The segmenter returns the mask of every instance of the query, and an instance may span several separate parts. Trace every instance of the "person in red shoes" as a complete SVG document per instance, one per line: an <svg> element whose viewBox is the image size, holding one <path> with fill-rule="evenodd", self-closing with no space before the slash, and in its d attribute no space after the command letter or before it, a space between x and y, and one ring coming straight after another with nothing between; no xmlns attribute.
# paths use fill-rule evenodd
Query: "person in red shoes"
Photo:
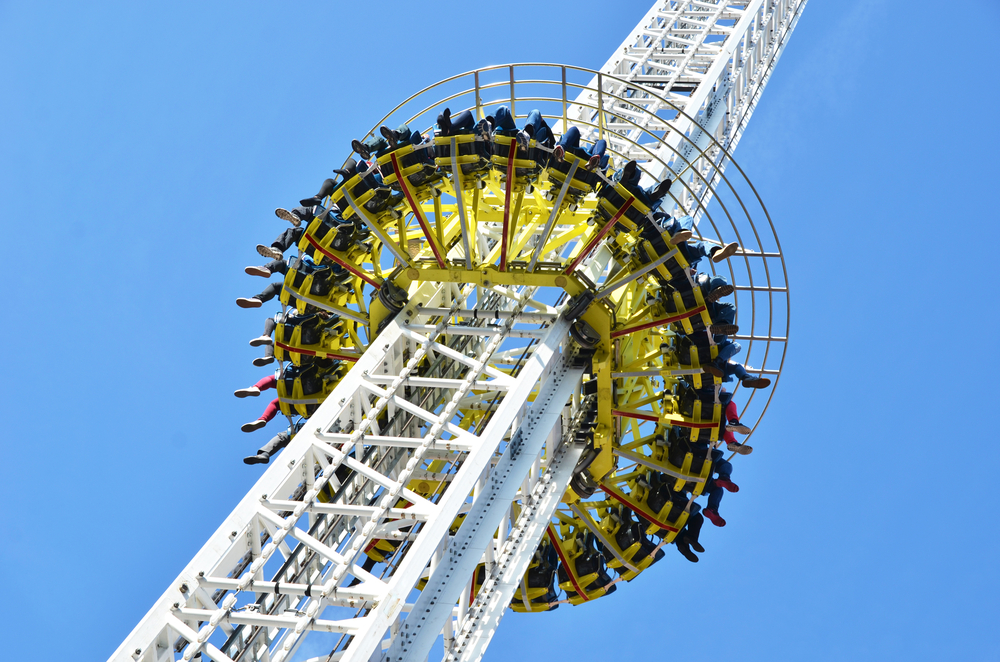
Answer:
<svg viewBox="0 0 1000 662"><path fill-rule="evenodd" d="M718 474L715 478L708 479L704 492L708 494L708 506L702 510L703 514L716 526L722 527L726 525L726 521L719 515L719 509L724 491L739 492L739 487L731 480L732 464L725 459L722 451L714 448L711 453L713 465L711 476Z"/></svg>

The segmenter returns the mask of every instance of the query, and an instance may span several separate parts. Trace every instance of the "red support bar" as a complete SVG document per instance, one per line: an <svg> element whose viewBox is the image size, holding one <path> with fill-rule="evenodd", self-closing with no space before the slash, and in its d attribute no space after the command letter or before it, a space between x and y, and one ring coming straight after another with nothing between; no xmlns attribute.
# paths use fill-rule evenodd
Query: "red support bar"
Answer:
<svg viewBox="0 0 1000 662"><path fill-rule="evenodd" d="M514 163L517 146L516 140L512 140L510 146L507 167L507 174L501 244L501 250L499 270L506 272L508 243L511 196L515 173Z"/></svg>
<svg viewBox="0 0 1000 662"><path fill-rule="evenodd" d="M617 501L621 503L639 514L645 519L662 528L677 533L679 529L661 521L644 509L640 507L635 503L628 500L625 496L600 484L600 489Z"/></svg>
<svg viewBox="0 0 1000 662"><path fill-rule="evenodd" d="M573 262L564 272L567 275L572 272L604 237L621 218L630 207L635 198L630 196L615 215L604 228L603 227L580 252Z"/></svg>
<svg viewBox="0 0 1000 662"><path fill-rule="evenodd" d="M381 283L374 280L362 271L330 252L323 248L315 238L307 232L304 236L314 247L318 251L366 282L376 289L380 289Z"/></svg>
<svg viewBox="0 0 1000 662"><path fill-rule="evenodd" d="M444 269L446 265L438 247L434 236L431 232L426 219L423 214L417 202L410 191L406 179L402 174L402 170L394 151L390 155L396 176L398 182L419 223L425 234L440 268Z"/></svg>
<svg viewBox="0 0 1000 662"><path fill-rule="evenodd" d="M616 338L650 328L678 321L692 317L705 311L706 307L703 305L685 313L674 316L670 316L661 318L635 326L611 332L611 340Z"/></svg>

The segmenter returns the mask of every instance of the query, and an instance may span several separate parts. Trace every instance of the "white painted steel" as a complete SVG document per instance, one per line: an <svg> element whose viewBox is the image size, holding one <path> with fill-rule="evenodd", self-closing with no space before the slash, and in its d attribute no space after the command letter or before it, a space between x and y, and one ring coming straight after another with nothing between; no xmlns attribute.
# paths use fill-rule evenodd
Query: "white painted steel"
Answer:
<svg viewBox="0 0 1000 662"><path fill-rule="evenodd" d="M556 510L572 476L575 465L581 455L582 447L564 442L555 453L542 480L536 482L533 490L523 504L522 512L505 540L492 572L488 577L476 599L470 606L467 617L453 644L446 648L445 661L475 661L481 659L522 579L535 551L543 538L548 524Z"/></svg>
<svg viewBox="0 0 1000 662"><path fill-rule="evenodd" d="M601 132L613 150L629 154L629 145L616 137L622 135L637 140L644 130L664 135L667 145L654 150L655 156L667 163L674 176L682 172L695 190L693 195L676 184L670 191L690 210L694 198L706 208L715 182L727 165L723 150L731 153L736 147L766 85L808 0L708 0L702 1L658 0L599 71L652 91L668 99L673 109L655 96L628 95L627 103L618 98L627 89L624 82L596 75L589 86L600 91L583 90L568 111L569 120L598 120L597 102L611 115L629 117L634 123L604 122L603 129L583 129L584 137L593 140ZM651 162L644 182L648 184L669 174L658 161ZM648 159L649 155L636 151L635 158ZM645 108L649 113L636 112L631 106Z"/></svg>
<svg viewBox="0 0 1000 662"><path fill-rule="evenodd" d="M522 483L550 435L559 440L562 431L557 427L563 416L563 410L581 381L585 369L571 367L569 356L563 355L559 364L555 366L497 465L484 485L479 489L465 522L448 544L447 561L438 566L414 604L414 612L421 615L419 620L404 622L400 633L389 651L387 659L397 662L407 659L424 659L449 618L466 585L454 578L471 578L503 517L504 512L515 498Z"/></svg>

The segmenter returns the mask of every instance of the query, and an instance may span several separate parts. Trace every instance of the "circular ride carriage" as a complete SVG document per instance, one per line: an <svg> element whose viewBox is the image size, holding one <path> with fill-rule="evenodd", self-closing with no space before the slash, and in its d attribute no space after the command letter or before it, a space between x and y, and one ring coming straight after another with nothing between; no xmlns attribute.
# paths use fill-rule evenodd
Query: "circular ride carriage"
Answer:
<svg viewBox="0 0 1000 662"><path fill-rule="evenodd" d="M277 387L284 414L309 416L422 283L453 284L465 292L467 307L488 307L494 291L516 292L540 312L570 314L577 320L570 334L587 366L575 436L586 448L560 505L510 606L517 611L547 611L562 602L577 604L603 596L651 565L684 528L711 474L710 452L725 432L723 379L704 369L717 359L721 334L741 342L747 371L771 384L761 389L734 388L730 395L741 405L739 418L752 436L768 407L781 372L787 343L789 295L780 245L764 205L726 149L675 109L667 94L618 79L614 95L604 85L613 78L576 66L530 64L489 67L449 78L414 94L379 120L368 135L379 136L379 127L408 127L423 140L389 141L323 199L299 241L300 257L291 262L280 301L301 313L275 331L275 357L288 362ZM478 123L504 104L521 123L529 110L539 109L557 138L573 125L583 133L583 149L603 138L608 143L606 166L589 167L587 153L569 150L558 160L551 144L519 140L516 131L465 131L436 136L435 118L447 106L453 116L468 109ZM694 274L685 248L698 240L709 250L735 242L739 250L720 263L703 258L697 268L732 283L736 320L717 320L719 300ZM668 177L674 182L658 206L615 177L632 160L644 175L644 187ZM528 332L492 354L491 367L516 375L533 341ZM478 393L461 401L457 420L464 429L480 428L491 414L490 393ZM394 562L406 544L382 539L368 546L369 565ZM447 481L419 480L409 488L427 497L447 488ZM443 462L428 460L423 468L432 475L448 471ZM482 563L472 585L474 593L483 579ZM679 226L692 227L692 237L675 231ZM668 232L664 219L680 221Z"/></svg>

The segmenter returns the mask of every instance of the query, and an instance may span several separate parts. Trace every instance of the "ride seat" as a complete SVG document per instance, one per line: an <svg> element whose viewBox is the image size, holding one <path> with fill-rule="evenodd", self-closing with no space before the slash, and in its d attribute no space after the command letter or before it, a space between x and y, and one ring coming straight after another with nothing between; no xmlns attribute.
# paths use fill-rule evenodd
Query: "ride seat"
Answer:
<svg viewBox="0 0 1000 662"><path fill-rule="evenodd" d="M434 140L435 150L435 165L448 173L453 172L453 143L457 152L455 160L459 166L463 175L468 175L481 172L490 166L490 156L488 143L478 139L474 133L469 132L447 136L435 136Z"/></svg>
<svg viewBox="0 0 1000 662"><path fill-rule="evenodd" d="M513 167L514 180L512 190L517 191L525 189L537 179L542 170L538 163L546 154L536 147L530 147L526 152L517 147L514 152L514 158L512 163L510 158L511 152L517 145L515 136L517 132L513 131L508 136L498 132L494 133L492 140L492 149L490 159L490 168L497 174L501 184L505 184L510 167Z"/></svg>
<svg viewBox="0 0 1000 662"><path fill-rule="evenodd" d="M615 591L617 587L611 584L611 578L607 571L607 567L602 556L595 546L595 535L588 531L583 541L576 535L558 543L562 553L558 573L561 588L565 591L568 599L574 605L601 597Z"/></svg>
<svg viewBox="0 0 1000 662"><path fill-rule="evenodd" d="M279 407L283 414L290 416L297 414L306 417L310 417L333 390L339 381L347 371L346 366L339 361L320 360L301 366L287 366L277 381L277 388L279 399Z"/></svg>

